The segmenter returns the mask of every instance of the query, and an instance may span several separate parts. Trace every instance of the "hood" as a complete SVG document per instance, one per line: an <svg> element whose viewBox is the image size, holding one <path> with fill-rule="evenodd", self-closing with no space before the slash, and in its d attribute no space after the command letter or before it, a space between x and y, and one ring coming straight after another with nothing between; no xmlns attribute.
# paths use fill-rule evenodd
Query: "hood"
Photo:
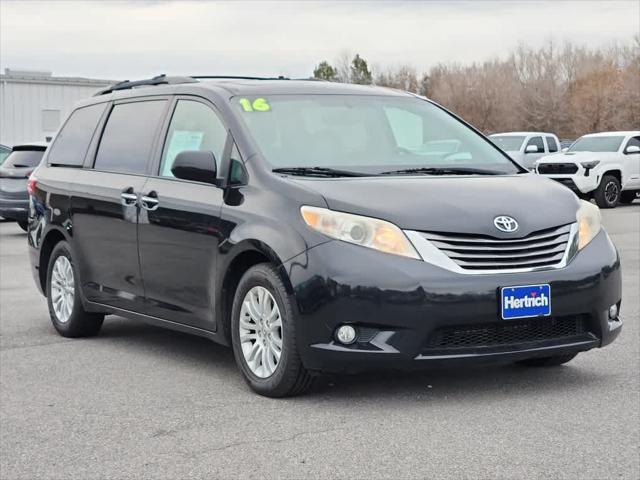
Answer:
<svg viewBox="0 0 640 480"><path fill-rule="evenodd" d="M403 229L438 232L486 234L499 238L510 238L521 237L535 231L575 222L578 198L567 188L549 179L531 174L504 176L388 177L371 177L328 179L295 178L291 180L321 194L330 209L373 217L390 221ZM495 228L493 221L498 215L509 215L519 222L519 230L514 233L503 233Z"/></svg>
<svg viewBox="0 0 640 480"><path fill-rule="evenodd" d="M582 162L602 159L603 157L611 155L611 153L603 152L588 152L570 152L556 153L549 155L540 158L537 163L578 163Z"/></svg>

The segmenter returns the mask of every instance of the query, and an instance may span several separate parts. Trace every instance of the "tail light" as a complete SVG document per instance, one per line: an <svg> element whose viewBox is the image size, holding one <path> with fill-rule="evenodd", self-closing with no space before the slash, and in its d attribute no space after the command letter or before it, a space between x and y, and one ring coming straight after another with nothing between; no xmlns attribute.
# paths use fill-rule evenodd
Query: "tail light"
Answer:
<svg viewBox="0 0 640 480"><path fill-rule="evenodd" d="M33 173L31 173L28 179L27 184L27 191L31 196L35 195L36 190L37 186L37 181Z"/></svg>

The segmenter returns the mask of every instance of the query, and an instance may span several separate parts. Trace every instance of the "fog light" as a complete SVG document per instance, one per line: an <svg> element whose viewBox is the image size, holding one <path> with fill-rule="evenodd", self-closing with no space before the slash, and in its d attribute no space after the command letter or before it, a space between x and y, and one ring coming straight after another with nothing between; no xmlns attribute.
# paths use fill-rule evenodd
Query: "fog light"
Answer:
<svg viewBox="0 0 640 480"><path fill-rule="evenodd" d="M336 333L336 337L339 342L343 344L351 344L355 341L356 337L356 331L354 327L350 325L342 325L337 329Z"/></svg>
<svg viewBox="0 0 640 480"><path fill-rule="evenodd" d="M613 304L615 305L610 306L608 311L609 319L614 320L618 318L618 309L617 304Z"/></svg>

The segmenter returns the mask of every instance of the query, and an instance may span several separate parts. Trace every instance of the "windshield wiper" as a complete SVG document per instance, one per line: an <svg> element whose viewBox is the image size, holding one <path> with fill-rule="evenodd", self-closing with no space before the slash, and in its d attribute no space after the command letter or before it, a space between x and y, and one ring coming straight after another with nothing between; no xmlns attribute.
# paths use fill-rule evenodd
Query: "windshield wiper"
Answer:
<svg viewBox="0 0 640 480"><path fill-rule="evenodd" d="M321 167L284 167L282 168L276 168L272 170L275 173L280 173L293 175L308 176L337 177L358 177L373 176L371 174L360 172Z"/></svg>
<svg viewBox="0 0 640 480"><path fill-rule="evenodd" d="M420 167L416 168L411 168L388 171L382 172L381 175L409 175L416 174L439 175L498 175L504 173L499 171L473 168L457 167L448 167L444 168L430 167Z"/></svg>

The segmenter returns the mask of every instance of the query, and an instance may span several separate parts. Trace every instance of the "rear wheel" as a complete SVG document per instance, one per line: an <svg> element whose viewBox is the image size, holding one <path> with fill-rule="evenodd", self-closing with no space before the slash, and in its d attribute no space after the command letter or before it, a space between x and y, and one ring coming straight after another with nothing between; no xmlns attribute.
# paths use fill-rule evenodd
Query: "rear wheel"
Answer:
<svg viewBox="0 0 640 480"><path fill-rule="evenodd" d="M569 354L565 354L554 356L549 357L533 358L520 361L516 362L517 363L529 367L548 367L561 365L566 363L570 361L577 356L577 353L571 353Z"/></svg>
<svg viewBox="0 0 640 480"><path fill-rule="evenodd" d="M637 191L624 191L621 193L621 197L620 199L621 203L629 204L631 203L636 199L640 198L640 190L635 190Z"/></svg>
<svg viewBox="0 0 640 480"><path fill-rule="evenodd" d="M83 308L79 289L78 276L75 269L70 248L67 242L61 241L54 247L48 264L46 290L48 306L51 320L55 329L64 337L82 337L96 335L101 328L105 314L86 312Z"/></svg>
<svg viewBox="0 0 640 480"><path fill-rule="evenodd" d="M621 195L621 186L619 181L615 176L609 175L604 175L598 187L595 192L594 197L597 205L601 208L615 208L619 203Z"/></svg>
<svg viewBox="0 0 640 480"><path fill-rule="evenodd" d="M236 362L249 386L257 393L271 397L281 397L301 394L310 387L313 378L303 366L297 349L295 320L293 302L276 270L268 264L259 264L249 269L243 276L235 292L231 322L233 350Z"/></svg>
<svg viewBox="0 0 640 480"><path fill-rule="evenodd" d="M28 222L26 221L17 221L18 226L24 231L28 231Z"/></svg>

